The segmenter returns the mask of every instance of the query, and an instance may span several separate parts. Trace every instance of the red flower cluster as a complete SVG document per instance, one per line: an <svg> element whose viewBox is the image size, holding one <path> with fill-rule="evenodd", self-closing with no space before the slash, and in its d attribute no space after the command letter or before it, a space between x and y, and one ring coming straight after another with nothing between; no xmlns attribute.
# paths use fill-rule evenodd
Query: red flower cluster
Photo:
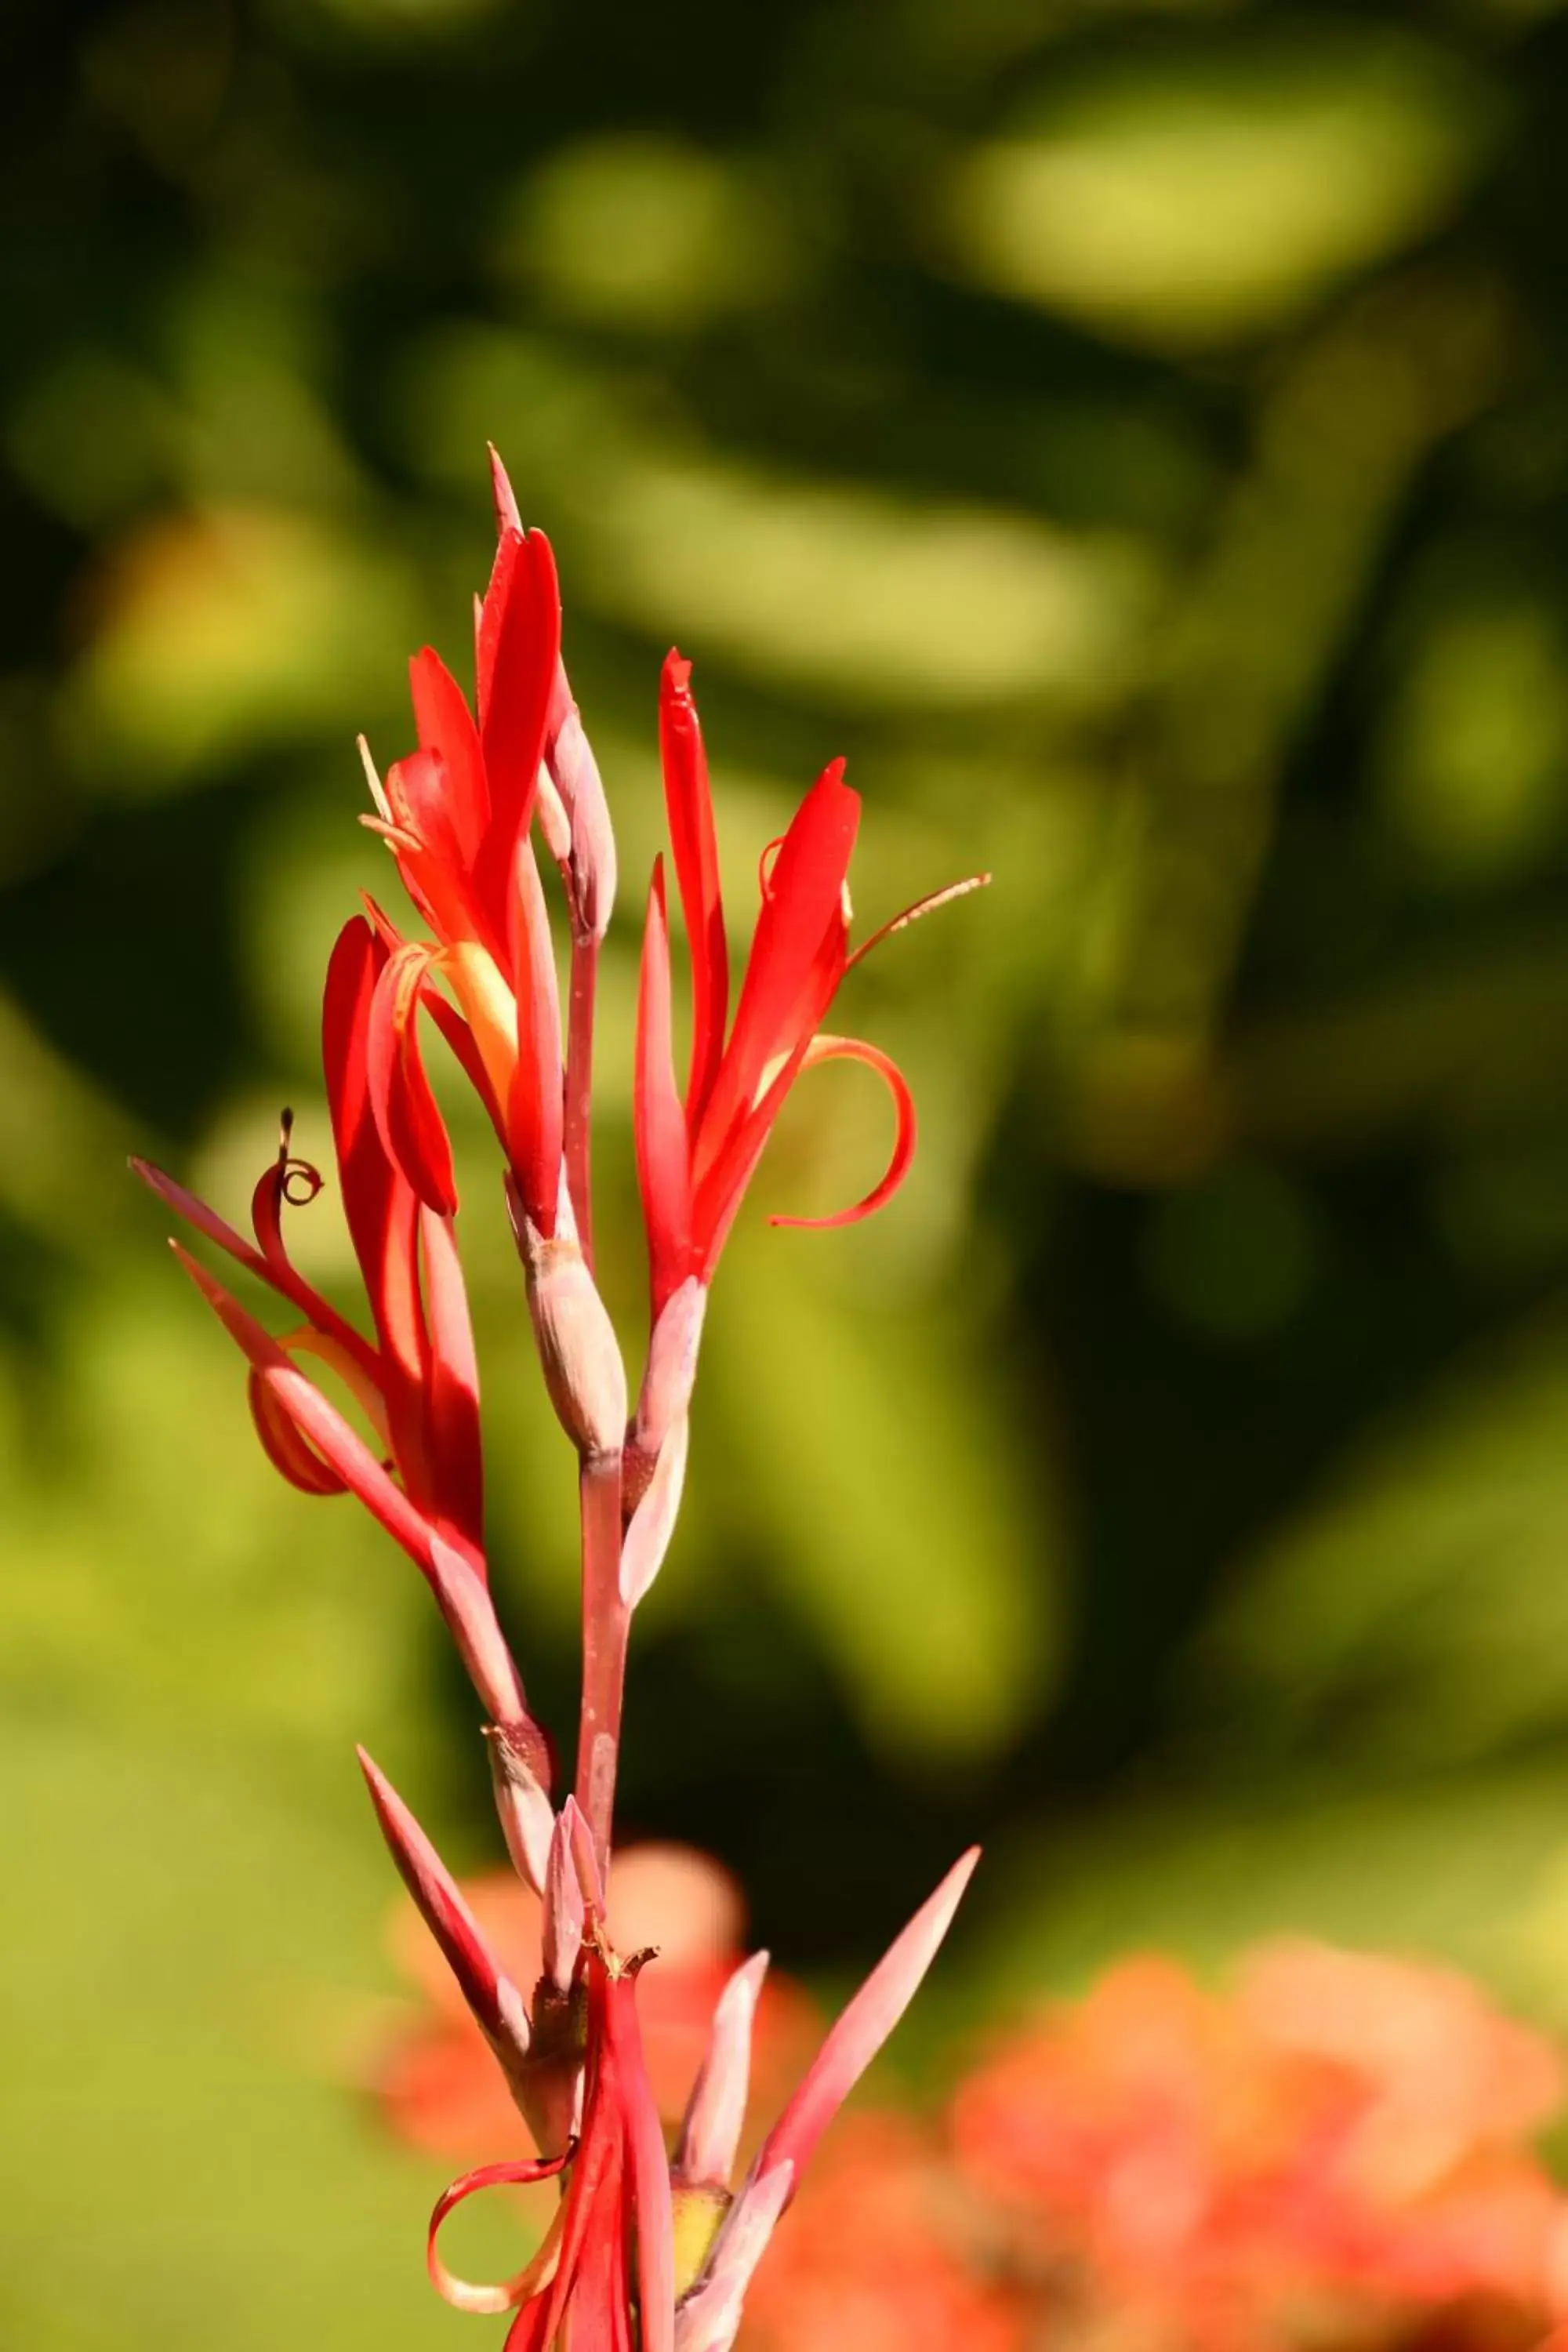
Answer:
<svg viewBox="0 0 1568 2352"><path fill-rule="evenodd" d="M304 1318L277 1336L190 1256L179 1256L248 1360L250 1403L263 1446L284 1476L313 1497L353 1492L413 1558L428 1581L483 1706L498 1813L519 1883L513 1908L468 1901L382 1774L362 1757L383 1832L472 2023L441 2062L463 2070L481 2049L539 2154L467 2174L440 2202L431 2225L431 2276L463 2308L515 2312L510 2352L728 2352L752 2273L826 2125L910 1999L951 1919L976 1857L959 1862L845 2011L760 2145L739 2192L729 2186L742 2137L754 2024L764 2058L792 1997L762 1994L766 1956L740 1960L736 1927L647 1978L651 2074L638 2017L638 1979L656 1956L627 1938L624 1864L607 1898L625 1670L633 1614L660 1567L678 1516L706 1287L775 1118L794 1081L813 1060L847 1055L871 1063L892 1089L899 1128L888 1173L842 1223L886 1202L910 1165L915 1121L905 1081L878 1049L819 1032L850 955L847 876L860 806L836 763L808 793L763 877L762 913L733 1018L708 775L684 661L666 664L660 723L670 835L691 949L694 1051L684 1097L672 1075L670 964L661 868L653 877L639 1000L635 1126L655 1318L634 1415L618 1342L594 1280L590 1135L596 971L616 878L605 791L562 665L560 598L549 542L524 529L499 460L493 470L499 546L478 612L474 700L429 648L411 665L416 748L380 777L362 744L381 834L427 937L405 937L376 904L343 927L326 977L322 1055L339 1180L374 1337L300 1276L283 1243L283 1206L313 1199L323 1180L283 1141L252 1198L253 1244L160 1170L133 1163L160 1198ZM456 1242L458 1192L451 1142L422 1057L422 1013L444 1037L494 1125L545 1385L578 1457L583 1567L583 1675L574 1793L556 1806L552 1757L491 1601L485 1549L478 1377ZM504 2286L475 2288L451 2277L436 2251L436 2232L451 2206L484 2186L552 2177L563 2184L556 2221L536 2260ZM564 1031L548 908L532 843L535 826L562 877L570 957ZM434 2130L427 2083L402 2089L404 2120ZM667 2159L661 2118L685 2107L674 2158ZM343 1411L310 1368L329 1370L353 1400Z"/></svg>

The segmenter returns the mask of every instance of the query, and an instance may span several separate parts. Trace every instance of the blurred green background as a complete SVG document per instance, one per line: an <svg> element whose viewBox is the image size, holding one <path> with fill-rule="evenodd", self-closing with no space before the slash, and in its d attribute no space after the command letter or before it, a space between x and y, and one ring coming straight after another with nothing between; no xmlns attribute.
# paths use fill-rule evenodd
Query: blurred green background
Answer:
<svg viewBox="0 0 1568 2352"><path fill-rule="evenodd" d="M971 1834L991 1848L968 1919L905 2058L1151 1938L1207 1960L1279 1926L1456 1955L1531 2013L1568 2024L1568 20L1546 0L1255 7L1201 0L816 0L647 9L548 0L55 0L7 14L0 271L0 2337L26 2347L432 2347L479 2337L422 2287L418 2229L440 2169L391 2148L360 2084L395 1980L383 1941L392 1885L351 1759L365 1739L465 1867L496 1859L469 1709L413 1571L355 1515L285 1489L253 1444L233 1352L171 1266L122 1157L149 1150L237 1215L290 1100L301 1150L325 1153L313 1025L325 948L362 884L390 891L352 748L362 725L384 763L409 744L403 657L427 636L459 660L489 539L483 442L493 436L563 567L572 674L618 812L627 885L608 953L599 1151L608 1281L632 1336L642 1315L629 1157L629 1021L642 881L661 831L653 727L658 661L672 638L696 661L738 911L750 911L755 854L834 751L868 798L855 885L863 922L978 865L996 885L879 952L838 1013L902 1058L923 1113L917 1173L891 1212L854 1234L768 1234L763 1209L834 1206L878 1167L887 1114L863 1073L813 1076L776 1139L716 1291L684 1528L638 1630L625 1791L627 1830L698 1840L743 1875L759 1938L826 1990L845 1982ZM532 1690L564 1730L574 1676L571 1475L538 1389L484 1139L468 1124L466 1238L488 1390L496 1572ZM330 1285L345 1268L330 1207L295 1217L298 1255Z"/></svg>

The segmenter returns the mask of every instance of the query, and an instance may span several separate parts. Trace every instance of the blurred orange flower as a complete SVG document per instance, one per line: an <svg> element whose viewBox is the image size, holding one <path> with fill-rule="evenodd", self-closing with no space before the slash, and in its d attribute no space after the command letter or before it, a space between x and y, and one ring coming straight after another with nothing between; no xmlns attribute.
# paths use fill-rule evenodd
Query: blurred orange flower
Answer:
<svg viewBox="0 0 1568 2352"><path fill-rule="evenodd" d="M722 1987L742 1955L745 1903L734 1880L710 1857L681 1844L649 1843L616 1853L608 1887L609 1932L616 1948L626 1953L653 1947L659 1957L638 1979L639 2013L647 2062L657 2105L668 2122L679 2121L707 2047L710 2023ZM516 2138L521 2127L503 2078L450 1973L410 1903L395 1914L391 1941L401 1969L424 1995L421 2010L384 2047L374 2074L377 2095L400 2137L461 2164L479 2163ZM749 2133L756 2140L773 2121L814 2048L821 2028L815 2008L801 1988L772 1975L763 1986L756 2019ZM541 1902L510 1871L464 1882L463 1892L500 1963L513 1982L531 1991L542 1970Z"/></svg>
<svg viewBox="0 0 1568 2352"><path fill-rule="evenodd" d="M1022 2352L1026 2341L1020 2299L978 2273L968 2256L971 2234L966 2196L931 2136L910 2117L860 2112L836 2126L749 2291L740 2352Z"/></svg>
<svg viewBox="0 0 1568 2352"><path fill-rule="evenodd" d="M1558 2055L1540 2036L1498 2014L1477 1988L1453 1971L1301 1942L1265 1948L1247 1962L1234 2000L1207 1993L1171 1959L1141 1957L1114 1968L1077 2008L1059 2010L996 2048L955 2096L952 2141L962 2176L988 2200L1009 2242L1009 2258L1071 2322L1050 2340L1212 2352L1313 2345L1505 2347L1538 2344L1558 2309L1565 2206L1525 2139L1560 2108L1564 2083Z"/></svg>

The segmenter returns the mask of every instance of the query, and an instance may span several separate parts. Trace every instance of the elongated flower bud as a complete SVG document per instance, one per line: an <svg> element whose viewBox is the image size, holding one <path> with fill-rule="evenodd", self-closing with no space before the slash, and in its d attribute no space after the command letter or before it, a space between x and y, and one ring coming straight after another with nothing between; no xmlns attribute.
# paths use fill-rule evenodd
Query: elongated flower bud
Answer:
<svg viewBox="0 0 1568 2352"><path fill-rule="evenodd" d="M570 850L567 867L574 917L579 929L595 941L602 939L608 927L615 900L617 869L614 834L600 772L574 702L570 704L548 755L551 773L570 827Z"/></svg>
<svg viewBox="0 0 1568 2352"><path fill-rule="evenodd" d="M547 1240L532 1224L509 1182L508 1192L514 1231L524 1265L529 1305L547 1390L563 1429L584 1461L617 1456L624 1443L627 1407L626 1376L613 1326L577 1242L563 1232Z"/></svg>
<svg viewBox="0 0 1568 2352"><path fill-rule="evenodd" d="M673 2164L673 2177L679 2185L727 2189L743 2125L749 2088L752 2032L757 2003L769 1962L768 1953L759 1951L731 1976L714 2012L708 2050L689 2102Z"/></svg>

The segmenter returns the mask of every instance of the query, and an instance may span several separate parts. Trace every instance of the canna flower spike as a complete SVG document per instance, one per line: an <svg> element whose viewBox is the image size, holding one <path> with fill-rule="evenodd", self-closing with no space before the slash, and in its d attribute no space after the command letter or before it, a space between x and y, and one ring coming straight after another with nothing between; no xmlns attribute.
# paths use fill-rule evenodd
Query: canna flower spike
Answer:
<svg viewBox="0 0 1568 2352"><path fill-rule="evenodd" d="M660 699L660 744L673 861L690 954L693 1038L685 1090L679 1090L673 1062L668 920L662 859L656 865L647 906L638 1008L635 1108L638 1170L647 1230L654 1323L684 1281L709 1282L776 1118L801 1072L826 1060L854 1058L873 1069L889 1090L897 1119L889 1167L872 1191L852 1207L818 1218L776 1216L773 1223L828 1228L856 1222L885 1204L904 1181L915 1150L916 1117L908 1083L888 1055L863 1041L820 1030L844 975L882 938L989 878L972 877L909 908L851 954L847 872L860 819L860 797L845 783L841 759L824 771L763 863L761 908L732 1023L729 1022L731 977L707 760L686 661L673 650L664 665Z"/></svg>

